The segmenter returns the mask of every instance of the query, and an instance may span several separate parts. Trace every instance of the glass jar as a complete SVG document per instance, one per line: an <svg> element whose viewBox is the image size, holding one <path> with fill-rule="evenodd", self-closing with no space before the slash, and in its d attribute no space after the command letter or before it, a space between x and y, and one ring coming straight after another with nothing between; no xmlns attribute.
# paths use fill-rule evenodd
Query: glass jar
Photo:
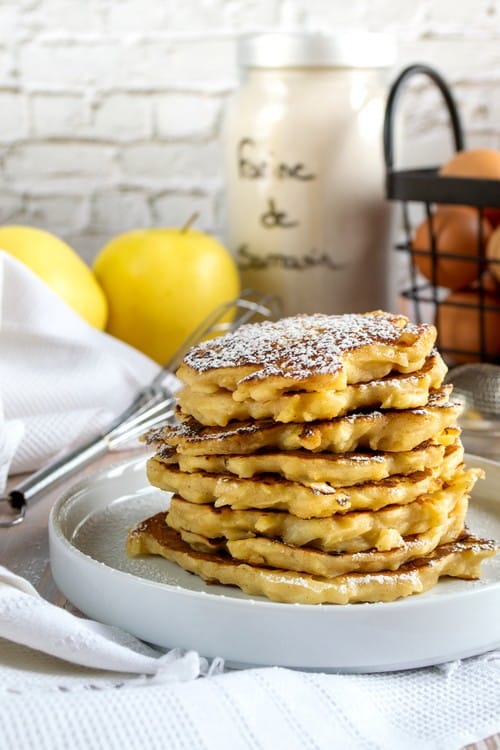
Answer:
<svg viewBox="0 0 500 750"><path fill-rule="evenodd" d="M241 270L243 285L281 296L284 315L305 312L345 313L391 307L392 286L389 265L389 207L384 198L384 174L382 132L386 92L384 70L393 61L393 47L383 35L366 33L334 35L304 33L255 34L241 39L237 52L243 81L229 108L225 126L227 219L226 243L233 252Z"/></svg>

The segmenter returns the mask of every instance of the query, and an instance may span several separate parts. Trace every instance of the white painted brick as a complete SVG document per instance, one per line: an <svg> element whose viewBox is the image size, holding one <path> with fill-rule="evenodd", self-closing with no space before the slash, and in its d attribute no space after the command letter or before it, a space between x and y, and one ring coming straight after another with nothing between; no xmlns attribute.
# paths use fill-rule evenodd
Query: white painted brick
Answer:
<svg viewBox="0 0 500 750"><path fill-rule="evenodd" d="M233 0L233 2L224 2L224 0L219 0L219 6L222 8L224 25L246 32L250 29L261 28L268 26L275 26L280 19L280 11L282 3L271 0L264 2L261 0ZM196 13L197 0L191 0L190 4L194 16ZM211 20L209 15L204 22L210 25L217 23L216 19ZM178 5L182 7L183 3L182 0L177 0Z"/></svg>
<svg viewBox="0 0 500 750"><path fill-rule="evenodd" d="M72 32L77 34L99 32L104 29L105 5L101 0L82 0L78 1L72 0L43 0L38 3L32 3L32 7L24 11L22 25L26 28L39 33L48 32L52 34L59 32Z"/></svg>
<svg viewBox="0 0 500 750"><path fill-rule="evenodd" d="M22 214L17 218L20 223L46 228L58 235L70 231L74 231L82 228L85 218L85 200L82 196L60 195L48 195L44 196L34 195L27 195L25 199Z"/></svg>
<svg viewBox="0 0 500 750"><path fill-rule="evenodd" d="M207 231L213 228L214 224L214 200L212 196L192 193L190 194L166 193L155 198L152 202L154 224L158 226L171 226L176 227L183 226L192 214L197 213L200 214L193 225L203 231Z"/></svg>
<svg viewBox="0 0 500 750"><path fill-rule="evenodd" d="M12 51L9 47L5 46L0 48L0 85L7 85L7 86L15 84L17 79L17 72Z"/></svg>
<svg viewBox="0 0 500 750"><path fill-rule="evenodd" d="M10 149L5 158L5 172L8 177L16 179L26 177L30 178L51 176L62 177L74 175L83 176L108 176L113 172L114 164L114 149L99 144L81 143L28 143L18 145Z"/></svg>
<svg viewBox="0 0 500 750"><path fill-rule="evenodd" d="M403 123L404 137L408 139L433 131L437 127L444 127L448 125L449 121L448 111L440 92L435 86L426 83L426 85L408 86L398 103L397 116L397 121ZM418 78L419 84L428 79Z"/></svg>
<svg viewBox="0 0 500 750"><path fill-rule="evenodd" d="M141 191L133 189L119 188L103 192L94 195L93 202L91 223L94 231L113 235L131 229L146 227L151 224L151 214L146 195Z"/></svg>
<svg viewBox="0 0 500 750"><path fill-rule="evenodd" d="M193 138L205 137L213 135L221 110L221 104L220 100L202 95L186 94L163 94L155 97L155 133L162 138Z"/></svg>
<svg viewBox="0 0 500 750"><path fill-rule="evenodd" d="M404 139L400 150L401 154L396 161L396 165L401 168L420 167L433 167L440 166L453 155L454 149L449 130L446 126L442 125L426 131L407 139ZM476 133L466 133L466 148L498 148L498 137L492 134Z"/></svg>
<svg viewBox="0 0 500 750"><path fill-rule="evenodd" d="M302 18L304 22L309 24L312 28L324 31L337 29L340 27L362 27L362 24L366 6L365 0L349 0L349 2L330 2L323 0L298 0L294 5L302 11Z"/></svg>
<svg viewBox="0 0 500 750"><path fill-rule="evenodd" d="M466 147L470 149L483 148L487 148L500 149L500 136L496 133L480 133L468 132L466 139Z"/></svg>
<svg viewBox="0 0 500 750"><path fill-rule="evenodd" d="M470 83L458 83L453 86L453 92L464 131L479 133L484 133L498 131L500 123L500 82L478 83L474 84ZM405 123L405 130L407 137L431 131L437 126L447 125L449 121L448 112L442 96L435 86L428 85L422 86L408 86L398 105L398 111Z"/></svg>
<svg viewBox="0 0 500 750"><path fill-rule="evenodd" d="M233 38L205 39L201 38L197 40L179 40L172 52L171 58L172 68L168 71L173 81L178 80L186 82L204 82L229 80L233 84L236 80L236 44Z"/></svg>
<svg viewBox="0 0 500 750"><path fill-rule="evenodd" d="M500 92L500 84L491 84L489 85L456 85L454 88L454 94L461 117L464 128L471 132L484 132L494 129L498 127L498 119L495 123L492 108L494 105L494 101Z"/></svg>
<svg viewBox="0 0 500 750"><path fill-rule="evenodd" d="M220 150L217 144L212 142L203 144L187 143L148 143L128 146L123 148L120 159L124 175L134 177L163 179L167 185L169 180L183 179L188 180L217 176L221 174L221 157Z"/></svg>
<svg viewBox="0 0 500 750"><path fill-rule="evenodd" d="M166 88L172 79L168 72L171 65L171 43L170 39L130 40L126 39L125 42L117 52L117 62L114 79L115 85L124 88L151 89Z"/></svg>
<svg viewBox="0 0 500 750"><path fill-rule="evenodd" d="M403 29L410 29L414 31L420 27L425 19L426 4L422 2L413 2L397 0L383 0L383 2L367 2L363 16L364 26L371 31L383 32L388 31L392 32Z"/></svg>
<svg viewBox="0 0 500 750"><path fill-rule="evenodd" d="M483 40L470 38L442 38L438 40L434 38L414 38L410 36L402 36L399 42L398 67L402 67L410 63L422 60L439 69L444 76L452 82L468 80L473 76L484 76L488 78L493 75L500 79L500 44L496 41L486 44Z"/></svg>
<svg viewBox="0 0 500 750"><path fill-rule="evenodd" d="M94 104L91 130L94 135L99 138L118 141L130 139L150 138L152 131L152 106L151 97L147 95L140 95L116 93L105 96Z"/></svg>
<svg viewBox="0 0 500 750"><path fill-rule="evenodd" d="M147 95L117 93L101 95L92 103L82 94L33 93L31 97L32 120L33 134L38 137L55 137L82 136L101 140L116 141L146 138L150 137L152 130L151 97Z"/></svg>
<svg viewBox="0 0 500 750"><path fill-rule="evenodd" d="M40 138L60 136L64 137L69 135L76 136L80 135L85 131L88 118L86 102L82 95L50 94L34 94L30 97L31 107L32 135Z"/></svg>
<svg viewBox="0 0 500 750"><path fill-rule="evenodd" d="M112 2L108 10L106 26L113 33L155 31L162 29L168 29L171 21L174 17L170 3L153 0L122 0L118 2Z"/></svg>
<svg viewBox="0 0 500 750"><path fill-rule="evenodd" d="M51 195L61 195L90 196L97 189L114 185L116 181L116 176L104 177L100 175L68 174L55 174L33 175L20 173L12 175L3 169L1 173L8 187L10 186L14 192L18 192L24 195L36 195L40 196ZM9 148L5 150L9 156L14 149Z"/></svg>
<svg viewBox="0 0 500 750"><path fill-rule="evenodd" d="M493 131L500 133L500 81L496 83L492 82L489 84L481 86L477 95L481 97L481 102L487 110L486 118L489 126Z"/></svg>
<svg viewBox="0 0 500 750"><path fill-rule="evenodd" d="M113 33L134 32L166 30L171 31L206 32L212 30L218 31L224 28L241 28L246 30L260 26L271 25L276 21L279 4L278 0L208 0L172 0L168 3L155 0L121 0L121 2L112 2L108 14L108 28Z"/></svg>
<svg viewBox="0 0 500 750"><path fill-rule="evenodd" d="M0 223L5 224L18 223L19 219L17 218L22 214L23 200L21 195L7 192L6 187L4 186L0 186L1 197L0 204Z"/></svg>
<svg viewBox="0 0 500 750"><path fill-rule="evenodd" d="M115 86L130 89L179 89L193 88L226 90L234 85L236 79L235 56L235 41L231 38L210 38L188 39L181 37L174 40L170 37L160 38L153 37L144 39L125 39L123 44L116 47L114 66L104 74L107 81L111 76Z"/></svg>
<svg viewBox="0 0 500 750"><path fill-rule="evenodd" d="M26 100L23 94L0 91L0 142L7 142L25 138L28 131L28 127L26 105Z"/></svg>
<svg viewBox="0 0 500 750"><path fill-rule="evenodd" d="M22 22L21 17L20 8L18 4L13 2L10 2L5 4L0 4L0 28L3 36L5 40L6 36L17 32Z"/></svg>
<svg viewBox="0 0 500 750"><path fill-rule="evenodd" d="M83 231L75 234L71 233L65 234L63 238L71 247L77 251L86 262L91 266L94 259L97 254L111 238L110 234L95 232L91 226L87 231Z"/></svg>
<svg viewBox="0 0 500 750"><path fill-rule="evenodd" d="M452 141L451 141L448 128L444 125L438 126L419 134L413 134L410 138L403 136L400 152L400 156L396 160L396 166L399 168L408 168L431 167L439 166L452 156L454 150Z"/></svg>
<svg viewBox="0 0 500 750"><path fill-rule="evenodd" d="M76 40L70 41L53 40L25 42L21 45L19 53L19 70L23 81L29 83L30 87L51 88L62 90L82 89L89 85L106 86L113 82L115 61L119 48L116 42L86 41Z"/></svg>
<svg viewBox="0 0 500 750"><path fill-rule="evenodd" d="M424 27L429 26L444 32L449 29L462 33L476 29L484 29L492 34L500 32L500 26L498 12L498 4L489 0L474 0L474 2L457 2L453 0L432 0L432 2L423 5L424 13Z"/></svg>

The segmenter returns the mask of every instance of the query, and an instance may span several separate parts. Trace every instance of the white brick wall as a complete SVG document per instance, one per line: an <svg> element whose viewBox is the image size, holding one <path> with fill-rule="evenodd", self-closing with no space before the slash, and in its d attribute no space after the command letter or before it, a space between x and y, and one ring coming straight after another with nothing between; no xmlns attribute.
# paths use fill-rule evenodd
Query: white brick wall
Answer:
<svg viewBox="0 0 500 750"><path fill-rule="evenodd" d="M236 84L235 43L240 32L275 28L290 14L291 0L45 0L0 0L0 221L34 224L58 232L89 260L109 237L135 226L181 224L194 211L199 211L199 227L220 234L223 214L221 128L228 96ZM399 42L399 58L393 74L408 62L423 61L439 67L453 85L467 131L468 145L500 147L500 0L295 0L293 16L324 29L352 27L393 32ZM451 149L444 113L435 90L423 81L410 87L403 103L407 147L400 163L432 164L444 160Z"/></svg>

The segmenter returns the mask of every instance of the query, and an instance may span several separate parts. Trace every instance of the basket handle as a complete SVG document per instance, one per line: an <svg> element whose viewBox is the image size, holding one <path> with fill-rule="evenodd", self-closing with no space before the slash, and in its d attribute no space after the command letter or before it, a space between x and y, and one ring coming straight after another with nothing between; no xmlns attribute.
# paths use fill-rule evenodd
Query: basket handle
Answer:
<svg viewBox="0 0 500 750"><path fill-rule="evenodd" d="M453 131L454 142L456 152L464 149L464 135L457 107L449 87L441 75L433 68L424 64L413 64L403 70L391 87L388 98L385 112L383 132L384 156L387 171L392 171L394 159L394 124L396 112L396 106L405 83L413 76L423 74L430 78L440 90L447 106Z"/></svg>

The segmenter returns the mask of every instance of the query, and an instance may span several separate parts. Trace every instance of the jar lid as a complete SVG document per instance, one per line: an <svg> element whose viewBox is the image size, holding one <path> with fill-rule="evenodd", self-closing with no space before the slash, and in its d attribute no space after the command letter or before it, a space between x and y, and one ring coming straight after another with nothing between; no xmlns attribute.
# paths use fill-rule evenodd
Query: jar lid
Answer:
<svg viewBox="0 0 500 750"><path fill-rule="evenodd" d="M347 31L329 34L314 32L286 32L250 34L240 37L238 45L238 64L243 67L281 68L296 67L382 68L391 66L395 60L395 45L393 39L386 34L367 32Z"/></svg>

